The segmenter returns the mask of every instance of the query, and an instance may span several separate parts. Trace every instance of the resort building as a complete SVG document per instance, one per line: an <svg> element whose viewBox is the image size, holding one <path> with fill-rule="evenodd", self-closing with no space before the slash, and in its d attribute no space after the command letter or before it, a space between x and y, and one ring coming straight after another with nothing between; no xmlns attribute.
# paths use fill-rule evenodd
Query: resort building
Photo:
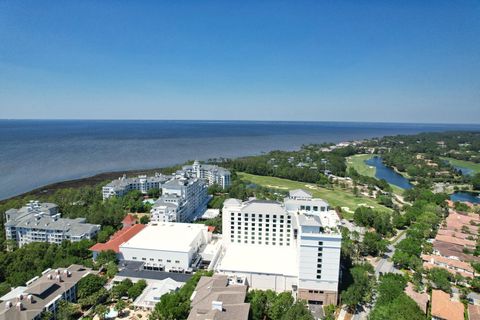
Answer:
<svg viewBox="0 0 480 320"><path fill-rule="evenodd" d="M191 299L191 304L192 308L187 320L209 320L213 319L224 320L248 320L250 304L245 302L247 286L234 284L229 280L227 276L221 275L214 275L211 277L202 276L196 287Z"/></svg>
<svg viewBox="0 0 480 320"><path fill-rule="evenodd" d="M89 274L95 272L90 269L79 265L72 265L67 268L62 268L54 270L50 269L45 270L40 277L36 277L27 282L25 287L17 287L21 290L14 289L16 296L14 297L8 294L0 298L3 302L0 305L0 320L40 320L44 312L50 312L55 315L60 301L65 300L71 302L76 302L77 298L77 285L80 279Z"/></svg>
<svg viewBox="0 0 480 320"><path fill-rule="evenodd" d="M43 242L60 244L64 240L75 242L85 239L90 239L94 237L100 229L100 225L89 224L85 222L85 218L68 219L62 218L57 205L50 203L41 203L37 201L30 201L27 205L19 209L10 209L5 212L5 225L6 239L16 241L19 247L32 242Z"/></svg>
<svg viewBox="0 0 480 320"><path fill-rule="evenodd" d="M214 238L210 228L202 224L176 223L151 223L129 240L119 246L119 249L122 259L128 261L137 261L143 263L142 268L147 270L151 270L181 272L189 272L199 267L203 260L202 256L203 252L209 249L209 245L219 242ZM215 259L218 253L215 253L211 259Z"/></svg>
<svg viewBox="0 0 480 320"><path fill-rule="evenodd" d="M145 175L141 175L137 177L128 178L124 175L116 180L114 180L103 187L102 190L103 198L104 200L113 196L118 196L120 197L132 190L138 190L144 194L146 194L149 190L154 188L161 189L163 184L172 177L163 174L155 173L155 175L149 177Z"/></svg>
<svg viewBox="0 0 480 320"><path fill-rule="evenodd" d="M216 165L200 164L198 160L195 160L193 165L182 166L182 171L186 172L190 176L191 176L207 181L208 186L209 185L217 184L224 189L230 186L231 182L231 175L230 171L224 168L220 167Z"/></svg>
<svg viewBox="0 0 480 320"><path fill-rule="evenodd" d="M337 304L340 263L341 235L338 229L339 218L335 211L330 210L328 203L320 199L314 199L309 192L302 190L293 190L283 202L259 200L242 201L235 199L229 199L224 202L222 221L225 248L214 270L223 274L245 278L249 286L255 289L270 289L278 292L289 291L296 297L307 301L311 304Z"/></svg>
<svg viewBox="0 0 480 320"><path fill-rule="evenodd" d="M210 199L205 182L201 179L189 177L184 173L178 175L162 185L162 196L155 202L151 211L151 220L161 222L187 222L194 221L206 211L208 202Z"/></svg>

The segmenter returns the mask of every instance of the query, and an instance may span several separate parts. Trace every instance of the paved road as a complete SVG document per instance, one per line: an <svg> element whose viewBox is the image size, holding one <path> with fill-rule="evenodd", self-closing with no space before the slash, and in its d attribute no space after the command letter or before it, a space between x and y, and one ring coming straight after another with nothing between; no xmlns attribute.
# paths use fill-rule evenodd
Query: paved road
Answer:
<svg viewBox="0 0 480 320"><path fill-rule="evenodd" d="M388 251L382 258L378 263L375 269L375 274L377 278L382 274L387 273L400 273L401 271L396 268L391 261L388 261L393 255L395 251L395 247L401 240L405 239L406 235L406 231L402 231L402 234L392 243L388 247ZM371 309L365 306L362 310L353 315L353 320L366 320L371 310ZM375 301L372 302L372 308L374 307Z"/></svg>

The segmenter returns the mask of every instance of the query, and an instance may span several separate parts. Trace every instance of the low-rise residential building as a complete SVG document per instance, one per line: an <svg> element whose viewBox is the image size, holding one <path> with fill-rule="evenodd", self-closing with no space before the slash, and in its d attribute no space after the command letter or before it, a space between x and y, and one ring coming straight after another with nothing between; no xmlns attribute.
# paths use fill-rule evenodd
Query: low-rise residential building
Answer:
<svg viewBox="0 0 480 320"><path fill-rule="evenodd" d="M245 302L247 286L243 285L238 285L229 281L228 277L223 275L214 275L211 277L202 276L196 287L191 299L191 310L187 320L248 320L250 304Z"/></svg>
<svg viewBox="0 0 480 320"><path fill-rule="evenodd" d="M434 254L449 258L467 262L476 261L480 261L480 258L474 256L467 251L474 251L480 224L480 219L478 215L462 213L459 213L450 209L449 214L440 228L433 242Z"/></svg>
<svg viewBox="0 0 480 320"><path fill-rule="evenodd" d="M104 200L113 196L118 196L120 197L133 190L138 190L144 194L146 194L149 190L154 188L161 189L162 185L172 177L162 174L156 173L152 176L141 175L137 177L128 178L124 175L116 180L114 180L106 185L102 189L102 194Z"/></svg>
<svg viewBox="0 0 480 320"><path fill-rule="evenodd" d="M475 272L471 264L464 262L454 258L449 257L445 257L438 255L428 255L422 254L422 260L424 261L423 266L426 269L430 269L436 267L444 269L448 271L454 275L458 273L464 277L471 278L475 277Z"/></svg>
<svg viewBox="0 0 480 320"><path fill-rule="evenodd" d="M6 239L15 241L19 247L32 242L43 242L60 244L62 241L66 240L74 242L92 238L97 234L100 229L100 225L89 224L85 222L85 218L68 219L62 218L57 205L52 203L41 203L37 201L30 201L27 205L19 209L10 209L5 212L5 227Z"/></svg>
<svg viewBox="0 0 480 320"><path fill-rule="evenodd" d="M212 232L209 232L209 227L202 224L176 223L151 223L132 238L119 246L120 253L123 260L143 262L143 269L152 270L182 272L187 272L199 266L202 261L202 253L212 241L213 237Z"/></svg>
<svg viewBox="0 0 480 320"><path fill-rule="evenodd" d="M306 300L311 304L337 304L340 266L341 235L337 227L341 221L335 211L330 209L328 203L320 199L314 199L309 192L302 190L293 190L283 202L259 200L242 201L235 199L225 200L222 218L225 249L216 267L217 272L233 276L245 277L249 286L256 289L271 289L278 292L291 291L297 298Z"/></svg>
<svg viewBox="0 0 480 320"><path fill-rule="evenodd" d="M162 222L190 222L195 220L202 215L206 211L210 196L208 195L207 186L203 180L189 177L185 174L181 174L176 176L162 185L162 195L154 204L151 211L151 220Z"/></svg>
<svg viewBox="0 0 480 320"><path fill-rule="evenodd" d="M432 290L432 295L431 302L432 306L431 311L431 315L433 320L464 320L464 306L461 302L452 300L449 294L444 292L440 290Z"/></svg>
<svg viewBox="0 0 480 320"><path fill-rule="evenodd" d="M209 186L210 185L216 184L220 186L224 189L231 185L231 175L230 171L224 168L220 167L216 165L200 164L199 160L195 160L193 165L182 166L182 170L190 175L200 179L206 180Z"/></svg>
<svg viewBox="0 0 480 320"><path fill-rule="evenodd" d="M40 320L44 312L48 311L55 315L60 301L65 300L71 302L76 302L77 296L77 285L80 279L89 274L95 272L90 269L79 265L72 265L67 268L61 268L54 270L48 269L44 271L40 277L36 277L27 282L26 287L14 298L6 298L0 305L0 320Z"/></svg>
<svg viewBox="0 0 480 320"><path fill-rule="evenodd" d="M182 282L178 282L170 278L167 278L163 280L146 280L147 286L143 291L141 295L137 297L133 303L134 307L145 310L153 310L155 306L160 300L162 296L168 293L175 292L185 284Z"/></svg>

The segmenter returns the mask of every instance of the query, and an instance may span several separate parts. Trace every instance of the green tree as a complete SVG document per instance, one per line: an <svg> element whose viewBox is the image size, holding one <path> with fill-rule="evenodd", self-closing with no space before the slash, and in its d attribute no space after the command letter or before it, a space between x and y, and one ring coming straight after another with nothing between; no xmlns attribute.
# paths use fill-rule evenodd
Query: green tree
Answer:
<svg viewBox="0 0 480 320"><path fill-rule="evenodd" d="M77 287L77 297L80 299L85 298L99 291L105 285L106 281L106 279L100 276L93 274L89 274L79 280Z"/></svg>
<svg viewBox="0 0 480 320"><path fill-rule="evenodd" d="M429 278L435 285L435 287L446 292L451 292L451 282L453 279L452 275L447 270L440 268L436 268L436 267L429 270Z"/></svg>
<svg viewBox="0 0 480 320"><path fill-rule="evenodd" d="M61 300L59 304L58 308L56 312L56 319L59 320L74 320L78 318L79 311L77 307L73 304L64 300Z"/></svg>
<svg viewBox="0 0 480 320"><path fill-rule="evenodd" d="M149 223L150 221L150 217L146 215L143 215L140 219L140 223L145 225Z"/></svg>
<svg viewBox="0 0 480 320"><path fill-rule="evenodd" d="M147 194L149 198L158 198L161 194L161 190L158 188L152 188L148 190Z"/></svg>

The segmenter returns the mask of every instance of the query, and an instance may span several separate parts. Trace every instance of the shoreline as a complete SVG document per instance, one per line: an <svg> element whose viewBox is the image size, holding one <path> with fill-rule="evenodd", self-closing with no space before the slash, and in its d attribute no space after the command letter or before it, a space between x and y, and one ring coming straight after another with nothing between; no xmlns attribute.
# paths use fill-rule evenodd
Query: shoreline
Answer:
<svg viewBox="0 0 480 320"><path fill-rule="evenodd" d="M151 175L156 172L161 173L169 173L176 170L182 164L178 164L173 166L168 167L145 169L138 169L118 171L109 171L96 174L82 178L61 181L52 183L38 187L26 192L0 200L0 205L1 205L11 200L22 198L26 196L50 195L58 190L70 188L80 188L86 186L93 186L106 181L110 181L116 179L124 174L128 176L136 176L144 174Z"/></svg>

